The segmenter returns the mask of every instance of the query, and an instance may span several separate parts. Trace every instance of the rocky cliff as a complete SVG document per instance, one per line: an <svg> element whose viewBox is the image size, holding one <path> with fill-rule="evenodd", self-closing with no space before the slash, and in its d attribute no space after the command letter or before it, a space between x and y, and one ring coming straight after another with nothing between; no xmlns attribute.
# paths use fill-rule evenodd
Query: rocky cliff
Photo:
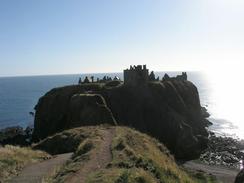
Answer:
<svg viewBox="0 0 244 183"><path fill-rule="evenodd" d="M203 117L197 89L190 81L171 80L160 82L149 82L148 84L140 86L132 86L120 84L114 86L94 83L78 85L68 86L53 89L43 96L35 107L36 111L33 138L37 141L62 130L79 126L100 124L105 123L130 126L147 133L155 137L165 144L177 158L193 158L199 155L200 151L206 147L206 138L208 134L205 128L207 124L205 118Z"/></svg>

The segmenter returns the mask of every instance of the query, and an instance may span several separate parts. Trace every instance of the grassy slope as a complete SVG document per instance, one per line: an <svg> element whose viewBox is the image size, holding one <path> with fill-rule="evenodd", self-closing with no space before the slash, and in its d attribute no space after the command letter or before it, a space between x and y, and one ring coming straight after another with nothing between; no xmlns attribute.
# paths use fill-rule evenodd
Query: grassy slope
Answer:
<svg viewBox="0 0 244 183"><path fill-rule="evenodd" d="M40 161L49 157L50 156L46 153L41 151L35 151L29 148L23 148L15 146L6 145L5 147L1 147L0 150L0 182L3 182L7 180L13 176L17 175L18 172L22 170L22 169L26 164Z"/></svg>
<svg viewBox="0 0 244 183"><path fill-rule="evenodd" d="M75 173L83 167L87 162L90 158L90 154L95 151L99 151L100 146L101 142L103 139L103 135L107 128L102 126L96 126L92 127L85 127L77 128L65 131L66 135L71 135L77 139L80 139L80 143L75 147L71 147L76 149L70 161L69 161L62 167L58 170L56 174L48 179L47 182L57 183L68 182L69 178L75 175ZM57 139L63 136L63 132L53 136L53 139ZM49 142L50 142L52 138L49 138ZM62 146L62 143L59 144ZM44 143L45 145L45 141L43 141Z"/></svg>
<svg viewBox="0 0 244 183"><path fill-rule="evenodd" d="M165 147L156 140L146 135L131 129L122 127L118 127L116 130L116 134L113 140L112 148L113 160L107 169L96 172L90 175L88 182L91 183L95 183L102 182L106 183L113 182L119 183L126 182L150 183L151 182L173 182L171 183L180 182L194 182L185 172L179 169L175 163L173 158Z"/></svg>
<svg viewBox="0 0 244 183"><path fill-rule="evenodd" d="M145 134L141 133L129 128L122 128L118 127L116 135L112 148L114 159L114 164L122 168L125 164L126 169L123 170L121 176L120 174L121 179L117 179L113 182L136 182L140 183L161 182L171 183L180 182L185 182L189 183L193 182L202 183L213 183L217 182L214 177L197 172L189 172L183 169L176 165L174 158L170 154L167 148L157 140ZM126 181L121 181L124 177L128 177ZM132 172L127 170L128 167L131 167Z"/></svg>
<svg viewBox="0 0 244 183"><path fill-rule="evenodd" d="M111 147L113 159L105 169L100 169L99 171L91 172L88 176L87 183L143 183L164 182L168 183L185 182L189 183L194 182L215 182L211 177L207 177L202 174L193 175L186 172L177 166L173 158L165 147L155 139L129 128L123 127L116 127L116 131ZM73 134L73 136L81 135L80 143L77 147L71 160L52 177L47 181L52 182L68 182L70 177L74 176L76 171L82 168L83 166L89 159L90 154L95 151L99 151L100 146L103 134L107 127L83 127L66 131L65 134ZM64 136L61 132L58 136ZM57 139L57 135L52 138ZM49 144L50 142L51 138L49 138Z"/></svg>

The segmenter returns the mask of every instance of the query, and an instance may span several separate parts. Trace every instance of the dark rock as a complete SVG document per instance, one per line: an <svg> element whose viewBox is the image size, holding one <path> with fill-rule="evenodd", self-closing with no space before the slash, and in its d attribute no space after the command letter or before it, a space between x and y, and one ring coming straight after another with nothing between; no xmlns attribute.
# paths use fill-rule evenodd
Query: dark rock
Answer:
<svg viewBox="0 0 244 183"><path fill-rule="evenodd" d="M180 126L179 134L178 134L180 138L178 138L176 143L175 156L178 158L180 158L185 159L183 158L188 157L191 159L197 158L201 150L198 146L199 146L199 142L197 138L193 135L192 128L184 123L182 123L182 126ZM191 154L191 157L188 156ZM194 148L194 152L193 150Z"/></svg>
<svg viewBox="0 0 244 183"><path fill-rule="evenodd" d="M182 72L182 74L180 75L175 76L177 77L169 77L168 73L167 75L166 73L162 79L163 83L165 81L174 81L172 80L181 81L187 81L187 73L186 72Z"/></svg>
<svg viewBox="0 0 244 183"><path fill-rule="evenodd" d="M233 168L239 168L240 166L240 161L244 158L244 154L239 147L240 142L238 140L228 137L220 137L222 136L217 137L213 134L215 133L210 133L209 144L208 142L208 147L202 155L201 153L200 160L207 164L222 165Z"/></svg>
<svg viewBox="0 0 244 183"><path fill-rule="evenodd" d="M115 125L116 122L109 108L108 108L104 99L101 95L95 94L75 94L70 99L64 100L62 104L54 102L55 111L60 111L60 113L49 113L46 111L41 111L46 113L41 114L37 113L40 115L46 116L48 120L53 121L47 126L44 120L36 119L35 123L35 127L33 135L35 141L43 138L55 133L63 130L82 126L93 125L106 124L104 123Z"/></svg>
<svg viewBox="0 0 244 183"><path fill-rule="evenodd" d="M87 138L87 135L80 129L75 128L75 129L68 130L63 133L58 133L41 141L41 142L34 145L33 148L36 149L43 150L53 155L58 154L65 153L74 152L82 141Z"/></svg>
<svg viewBox="0 0 244 183"><path fill-rule="evenodd" d="M206 119L204 119L203 122L205 125L206 126L208 127L209 126L213 125L213 123ZM203 117L204 117L204 116L203 115Z"/></svg>
<svg viewBox="0 0 244 183"><path fill-rule="evenodd" d="M0 131L0 144L3 145L9 144L12 145L16 145L25 146L30 145L31 137L32 133L30 127L26 127L28 128L25 130L21 127L18 126L14 127L9 127L4 129Z"/></svg>
<svg viewBox="0 0 244 183"><path fill-rule="evenodd" d="M105 84L105 86L110 87L115 87L120 85L121 83L122 85L122 82L118 80L112 80L114 81L110 81Z"/></svg>
<svg viewBox="0 0 244 183"><path fill-rule="evenodd" d="M206 107L201 107L201 112L203 117L206 118L210 117L210 115L207 110Z"/></svg>
<svg viewBox="0 0 244 183"><path fill-rule="evenodd" d="M151 82L147 84L135 86L131 85L121 85L114 87L108 87L105 85L95 83L71 86L53 89L40 99L36 107L35 124L35 128L33 136L36 140L44 138L59 131L73 127L73 125L89 125L102 123L99 116L95 117L92 123L90 116L85 113L87 102L90 113L92 113L92 110L99 111L99 106L93 100L91 107L89 101L93 97L88 97L84 100L75 94L86 93L91 93L100 94L105 100L107 104L107 112L110 109L118 124L133 127L141 131L149 134L163 142L177 158L192 158L197 156L206 145L206 140L202 137L207 137L208 133L206 129L205 119L202 115L198 92L197 89L191 82L183 80L169 80L171 81L157 82ZM75 103L71 105L73 95L76 95ZM76 121L74 124L72 121Z"/></svg>
<svg viewBox="0 0 244 183"><path fill-rule="evenodd" d="M67 113L68 118L67 123L68 121L68 128L78 127L88 125L97 125L106 123L114 125L116 124L116 122L109 108L108 108L104 99L101 95L95 94L77 94L71 97L68 110L68 115Z"/></svg>
<svg viewBox="0 0 244 183"><path fill-rule="evenodd" d="M242 169L238 174L235 180L235 183L244 183L244 169Z"/></svg>
<svg viewBox="0 0 244 183"><path fill-rule="evenodd" d="M182 74L181 75L177 75L176 78L178 80L187 80L187 73L186 72L182 72Z"/></svg>

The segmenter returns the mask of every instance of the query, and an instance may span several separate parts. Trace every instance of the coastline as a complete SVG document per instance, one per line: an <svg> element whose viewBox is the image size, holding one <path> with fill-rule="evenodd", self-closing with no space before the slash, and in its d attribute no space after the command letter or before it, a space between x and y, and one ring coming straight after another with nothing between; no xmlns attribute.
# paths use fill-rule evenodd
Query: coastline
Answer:
<svg viewBox="0 0 244 183"><path fill-rule="evenodd" d="M201 153L199 158L195 160L208 165L220 166L238 170L242 168L241 162L244 158L244 140L239 139L215 133L211 131L209 127L211 127L213 123L209 121L209 117L211 120L211 116L208 111L206 107L202 107L202 116L206 119L205 121L209 134L210 134L208 138L209 142L206 149ZM34 126L32 125L25 128L18 126L14 126L5 128L0 130L0 145L11 144L13 145L28 146L32 143L32 134Z"/></svg>
<svg viewBox="0 0 244 183"><path fill-rule="evenodd" d="M0 144L3 145L9 144L23 146L29 146L33 143L49 137L59 132L81 126L85 126L107 124L118 126L130 126L152 136L166 145L172 155L174 155L176 161L180 161L185 160L185 165L190 164L192 167L206 169L206 167L220 171L229 169L234 171L231 173L232 180L241 168L240 163L243 159L244 155L242 151L244 147L243 141L239 141L233 138L218 136L207 128L213 124L209 120L210 115L206 107L201 106L197 87L191 82L187 80L187 76L182 74L172 78L166 75L160 81L154 77L152 81L140 84L136 82L125 84L119 80L117 81L111 79L102 81L92 82L86 78L84 83L55 88L46 93L39 101L35 108L36 112L35 117L34 133L31 127L24 129L20 127L11 127L0 131ZM127 108L134 112L128 114ZM47 124L54 123L51 128ZM151 128L145 128L150 123Z"/></svg>
<svg viewBox="0 0 244 183"><path fill-rule="evenodd" d="M209 165L213 165L222 166L239 170L243 168L242 163L244 156L244 145L243 141L239 141L230 137L217 136L213 133L210 133L209 141L207 149L203 151L199 159L202 162Z"/></svg>
<svg viewBox="0 0 244 183"><path fill-rule="evenodd" d="M0 77L0 86L3 90L0 92L0 96L6 100L2 100L0 104L0 128L3 129L9 127L16 126L20 126L24 128L33 123L33 117L29 115L29 112L32 111L39 98L52 88L67 85L74 84L77 82L79 75L83 79L86 75L90 76L91 75L101 78L105 75L112 77L116 75L122 78L124 74L120 73L108 73L82 74L61 75L43 76L37 76L33 77L29 76L24 78L20 77L12 78L2 80ZM225 126L231 127L232 122L231 118L229 121L221 117L221 115L216 116L214 106L218 106L215 100L215 98L211 97L213 87L212 84L213 81L203 72L187 72L189 80L193 82L197 86L202 105L208 108L210 115L211 113L210 119L213 123L209 130L220 134L221 136L226 135L222 131L227 127ZM154 72L156 76L161 78L165 72L172 76L180 73L178 72L172 72L163 71L159 72ZM241 138L237 135L229 135L234 138ZM235 128L232 128L234 132L230 132L229 134L233 134L235 133ZM14 99L11 97L14 96Z"/></svg>

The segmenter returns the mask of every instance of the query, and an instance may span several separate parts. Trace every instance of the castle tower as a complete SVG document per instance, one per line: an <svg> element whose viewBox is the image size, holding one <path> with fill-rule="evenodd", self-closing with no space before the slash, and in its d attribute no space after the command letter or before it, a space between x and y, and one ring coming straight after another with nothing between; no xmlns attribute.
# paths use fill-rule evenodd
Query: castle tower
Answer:
<svg viewBox="0 0 244 183"><path fill-rule="evenodd" d="M143 65L139 65L135 66L130 66L130 69L128 69L124 70L124 84L129 85L139 85L147 83L149 79L149 72L145 65L141 66Z"/></svg>

